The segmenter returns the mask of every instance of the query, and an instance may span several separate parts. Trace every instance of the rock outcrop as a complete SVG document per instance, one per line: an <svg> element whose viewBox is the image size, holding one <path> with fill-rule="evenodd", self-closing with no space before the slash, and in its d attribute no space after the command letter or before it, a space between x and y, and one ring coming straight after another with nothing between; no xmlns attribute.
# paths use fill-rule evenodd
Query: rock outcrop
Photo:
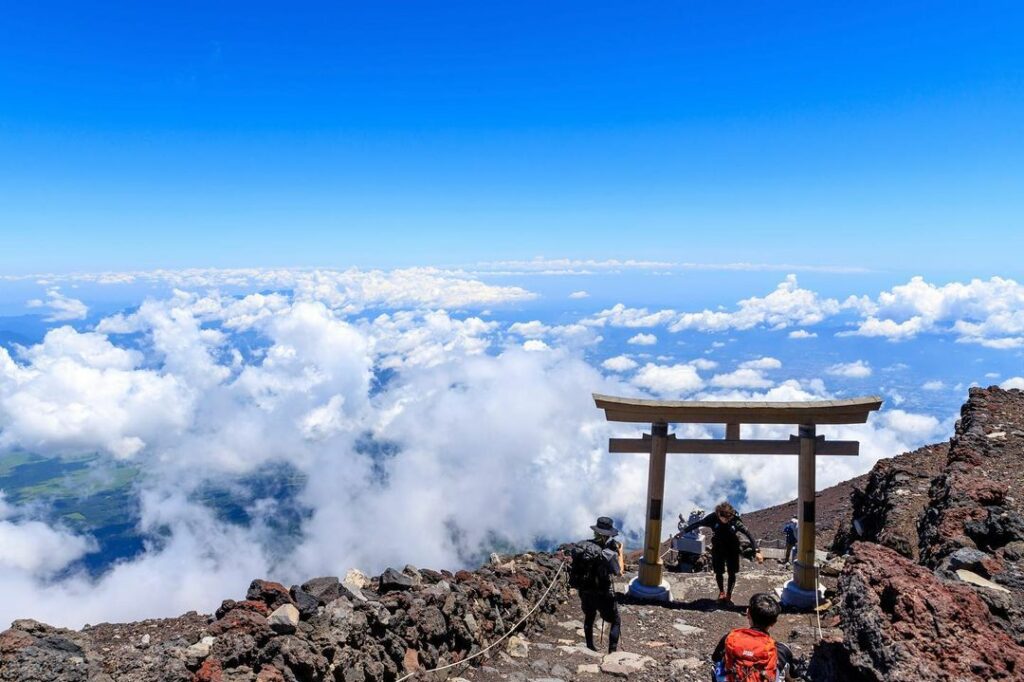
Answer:
<svg viewBox="0 0 1024 682"><path fill-rule="evenodd" d="M243 601L226 600L212 617L191 613L179 618L83 628L76 632L25 620L0 634L0 682L95 682L158 680L165 682L311 682L318 679L351 682L394 680L405 674L461 661L497 638L521 619L555 581L539 612L550 612L567 599L565 572L558 573L560 560L548 554L520 555L512 561L454 573L415 569L391 570L368 584L349 575L343 583L334 577L318 578L290 589L271 581L253 580ZM526 630L537 626L527 621Z"/></svg>
<svg viewBox="0 0 1024 682"><path fill-rule="evenodd" d="M826 674L819 659L815 668L816 678L871 682L987 680L1018 680L1024 678L1024 649L1016 644L996 622L975 589L966 584L952 584L886 547L872 543L855 543L839 582L841 624L845 649L843 665L834 664Z"/></svg>
<svg viewBox="0 0 1024 682"><path fill-rule="evenodd" d="M942 446L932 446L877 464L863 490L854 494L854 524L836 540L836 548L849 550L838 586L837 604L832 615L838 619L844 636L818 646L812 668L815 679L919 681L1024 680L1024 520L1021 515L1024 498L1024 392L991 388L972 389L944 458Z"/></svg>
<svg viewBox="0 0 1024 682"><path fill-rule="evenodd" d="M918 560L920 553L919 525L923 514L930 503L930 490L933 479L944 470L949 449L947 443L927 446L878 462L860 486L854 487L851 497L852 511L847 526L836 533L833 549L836 553L844 553L849 550L852 543L859 540L879 543L912 560Z"/></svg>

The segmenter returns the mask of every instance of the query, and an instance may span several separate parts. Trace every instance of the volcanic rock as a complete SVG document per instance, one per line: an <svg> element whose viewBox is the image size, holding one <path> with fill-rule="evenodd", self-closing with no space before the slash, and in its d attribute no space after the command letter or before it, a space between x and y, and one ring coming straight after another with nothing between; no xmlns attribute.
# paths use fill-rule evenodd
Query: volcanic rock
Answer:
<svg viewBox="0 0 1024 682"><path fill-rule="evenodd" d="M300 589L304 592L316 598L320 604L327 604L340 596L340 584L338 578L333 576L326 576L311 579L302 584Z"/></svg>
<svg viewBox="0 0 1024 682"><path fill-rule="evenodd" d="M252 581L246 595L247 600L263 602L269 609L273 610L284 604L293 603L288 589L280 583L256 579Z"/></svg>
<svg viewBox="0 0 1024 682"><path fill-rule="evenodd" d="M300 618L299 610L291 604L284 604L276 609L269 617L267 621L272 630L280 634L290 634L296 631Z"/></svg>
<svg viewBox="0 0 1024 682"><path fill-rule="evenodd" d="M926 568L912 562L889 548L873 543L855 543L840 579L839 591L840 597L839 611L847 659L830 670L844 670L842 679L884 682L888 680L1017 680L1024 674L1024 651L996 623L985 604L969 586L944 582ZM821 650L814 669L820 675L828 667L823 659L829 655Z"/></svg>
<svg viewBox="0 0 1024 682"><path fill-rule="evenodd" d="M945 467L949 448L946 444L924 446L917 450L878 462L861 486L854 488L852 496L851 523L838 531L832 549L838 553L845 553L853 541L869 541L881 544L912 560L917 560L920 554L918 528L922 514L930 503L929 491L933 480Z"/></svg>
<svg viewBox="0 0 1024 682"><path fill-rule="evenodd" d="M379 588L381 593L385 593L397 590L406 590L411 589L414 585L413 579L407 575L392 568L387 568L379 579Z"/></svg>

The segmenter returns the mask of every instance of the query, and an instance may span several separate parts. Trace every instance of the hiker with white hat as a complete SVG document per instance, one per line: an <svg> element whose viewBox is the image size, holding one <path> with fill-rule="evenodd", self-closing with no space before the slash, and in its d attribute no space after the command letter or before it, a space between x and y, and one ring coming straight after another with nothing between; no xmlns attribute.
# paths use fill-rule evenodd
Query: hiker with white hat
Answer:
<svg viewBox="0 0 1024 682"><path fill-rule="evenodd" d="M787 524L785 524L782 530L785 540L786 545L785 552L785 557L781 563L789 564L794 560L798 534L798 521L797 517L792 517Z"/></svg>
<svg viewBox="0 0 1024 682"><path fill-rule="evenodd" d="M620 532L614 526L613 520L608 517L599 517L596 524L591 526L594 533L593 539L575 544L571 552L572 560L569 579L570 585L578 590L584 617L584 630L587 648L596 651L593 636L593 629L597 614L600 613L602 620L611 624L608 643L609 654L616 651L620 634L621 620L612 580L612 575L622 575L624 568L624 558L622 544L613 539Z"/></svg>

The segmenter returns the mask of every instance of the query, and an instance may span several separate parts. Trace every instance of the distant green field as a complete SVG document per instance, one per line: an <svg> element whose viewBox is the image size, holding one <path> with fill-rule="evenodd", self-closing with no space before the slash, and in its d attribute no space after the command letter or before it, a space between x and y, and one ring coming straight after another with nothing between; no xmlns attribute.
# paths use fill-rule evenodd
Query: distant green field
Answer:
<svg viewBox="0 0 1024 682"><path fill-rule="evenodd" d="M0 488L9 504L34 516L41 516L50 524L61 525L75 532L88 534L97 540L98 550L83 559L82 564L92 573L101 573L118 560L132 557L142 551L144 538L137 528L140 515L137 491L142 479L140 469L130 464L113 462L96 454L89 454L70 457L46 457L23 451L0 452ZM225 522L246 525L251 521L249 511L256 500L272 499L279 504L270 522L282 537L298 538L302 518L308 513L298 501L306 479L291 468L272 468L219 485L207 484L193 496L193 500L210 508Z"/></svg>
<svg viewBox="0 0 1024 682"><path fill-rule="evenodd" d="M84 566L91 571L100 572L116 560L132 556L142 549L142 541L135 529L138 518L138 504L134 485L140 475L138 469L127 464L99 465L99 457L95 454L59 458L42 456L24 451L14 451L0 454L0 487L8 503L19 509L30 509L34 515L41 514L48 523L62 525L75 532L89 534L97 540L99 550L83 559Z"/></svg>

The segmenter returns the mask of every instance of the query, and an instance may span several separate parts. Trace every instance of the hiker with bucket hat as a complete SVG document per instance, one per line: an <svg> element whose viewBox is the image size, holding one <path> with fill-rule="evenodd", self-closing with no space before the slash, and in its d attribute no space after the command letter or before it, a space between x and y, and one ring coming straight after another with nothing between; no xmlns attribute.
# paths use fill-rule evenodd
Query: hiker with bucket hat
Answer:
<svg viewBox="0 0 1024 682"><path fill-rule="evenodd" d="M593 636L594 624L598 613L605 622L611 623L608 644L609 653L616 651L620 634L621 620L611 576L622 574L625 568L622 544L613 539L620 532L614 526L613 520L608 517L599 517L596 524L591 526L594 533L593 539L578 543L571 549L570 585L578 590L584 617L584 630L587 648L596 651Z"/></svg>

